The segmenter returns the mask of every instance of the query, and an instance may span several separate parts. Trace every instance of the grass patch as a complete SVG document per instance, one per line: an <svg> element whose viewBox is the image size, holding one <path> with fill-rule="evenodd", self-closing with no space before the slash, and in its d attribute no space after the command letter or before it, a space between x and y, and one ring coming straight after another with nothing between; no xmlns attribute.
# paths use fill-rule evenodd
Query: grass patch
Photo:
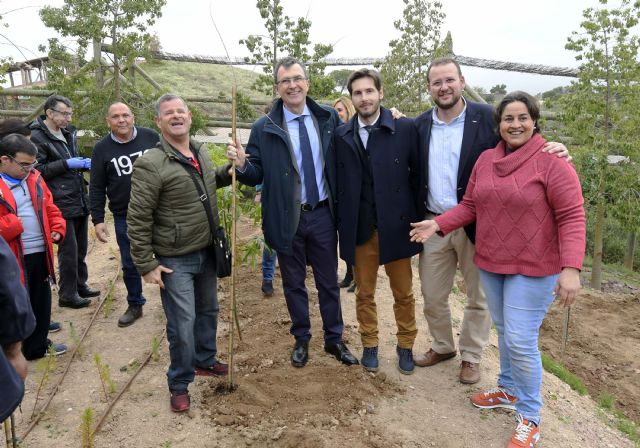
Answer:
<svg viewBox="0 0 640 448"><path fill-rule="evenodd" d="M580 395L586 395L588 392L586 387L580 378L570 372L562 365L554 360L548 355L544 353L541 353L543 368L559 378L568 385Z"/></svg>
<svg viewBox="0 0 640 448"><path fill-rule="evenodd" d="M597 403L602 410L612 415L613 421L607 419L609 423L621 432L626 435L629 439L637 444L640 444L640 434L638 431L638 427L634 422L627 418L623 412L615 407L615 397L611 394L607 392L603 392L598 398Z"/></svg>

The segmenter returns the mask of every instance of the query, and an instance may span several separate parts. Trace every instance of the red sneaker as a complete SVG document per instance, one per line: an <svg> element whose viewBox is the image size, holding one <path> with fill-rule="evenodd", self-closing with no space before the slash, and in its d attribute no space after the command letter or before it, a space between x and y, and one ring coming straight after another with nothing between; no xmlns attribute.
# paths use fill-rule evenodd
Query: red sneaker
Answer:
<svg viewBox="0 0 640 448"><path fill-rule="evenodd" d="M492 389L482 392L477 393L471 396L470 399L473 405L479 408L491 409L496 408L503 408L515 410L515 404L517 401L517 397L508 394L504 388L499 386Z"/></svg>
<svg viewBox="0 0 640 448"><path fill-rule="evenodd" d="M507 447L508 448L534 448L540 437L538 426L519 415L517 418L518 423L516 428Z"/></svg>
<svg viewBox="0 0 640 448"><path fill-rule="evenodd" d="M189 410L190 406L190 398L187 390L183 391L171 391L170 402L171 410L174 412L183 412Z"/></svg>
<svg viewBox="0 0 640 448"><path fill-rule="evenodd" d="M200 376L217 376L215 377L226 376L228 373L228 365L224 363L217 361L213 366L207 367L195 367L195 375Z"/></svg>

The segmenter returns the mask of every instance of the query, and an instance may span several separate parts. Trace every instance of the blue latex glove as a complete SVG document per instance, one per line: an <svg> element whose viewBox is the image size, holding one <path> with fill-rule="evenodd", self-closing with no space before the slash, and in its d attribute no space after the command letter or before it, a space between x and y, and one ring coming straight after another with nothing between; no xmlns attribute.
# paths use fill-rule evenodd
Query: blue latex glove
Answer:
<svg viewBox="0 0 640 448"><path fill-rule="evenodd" d="M76 157L65 160L69 169L84 169L85 163L85 159L84 159L80 157Z"/></svg>
<svg viewBox="0 0 640 448"><path fill-rule="evenodd" d="M91 168L91 159L89 158L84 158L83 161L83 169L88 170L92 169Z"/></svg>

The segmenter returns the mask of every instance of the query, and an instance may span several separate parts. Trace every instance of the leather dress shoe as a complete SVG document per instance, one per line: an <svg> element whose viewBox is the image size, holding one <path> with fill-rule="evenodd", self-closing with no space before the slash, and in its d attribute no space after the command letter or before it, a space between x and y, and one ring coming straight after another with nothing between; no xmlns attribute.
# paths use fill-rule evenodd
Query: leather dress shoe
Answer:
<svg viewBox="0 0 640 448"><path fill-rule="evenodd" d="M308 360L308 341L296 341L294 348L291 354L291 362L294 367L304 367Z"/></svg>
<svg viewBox="0 0 640 448"><path fill-rule="evenodd" d="M143 305L128 305L128 307L124 314L119 318L118 323L118 327L126 327L132 325L135 321L143 316Z"/></svg>
<svg viewBox="0 0 640 448"><path fill-rule="evenodd" d="M432 348L423 355L414 356L414 362L416 366L423 367L433 366L434 365L445 360L450 359L456 356L456 352L446 353L442 354L435 352Z"/></svg>
<svg viewBox="0 0 640 448"><path fill-rule="evenodd" d="M459 377L460 382L464 384L474 384L480 381L481 375L479 365L479 363L475 363L467 361L462 361L461 366Z"/></svg>
<svg viewBox="0 0 640 448"><path fill-rule="evenodd" d="M76 294L70 298L59 298L58 303L60 307L67 307L77 309L89 306L91 302L88 298L83 298Z"/></svg>
<svg viewBox="0 0 640 448"><path fill-rule="evenodd" d="M78 287L78 295L82 298L87 298L96 297L100 296L100 291L89 287L89 286L85 285L84 287Z"/></svg>
<svg viewBox="0 0 640 448"><path fill-rule="evenodd" d="M332 355L338 360L347 365L355 365L360 364L356 357L352 354L344 343L342 342L332 345L325 345L325 352L326 352Z"/></svg>

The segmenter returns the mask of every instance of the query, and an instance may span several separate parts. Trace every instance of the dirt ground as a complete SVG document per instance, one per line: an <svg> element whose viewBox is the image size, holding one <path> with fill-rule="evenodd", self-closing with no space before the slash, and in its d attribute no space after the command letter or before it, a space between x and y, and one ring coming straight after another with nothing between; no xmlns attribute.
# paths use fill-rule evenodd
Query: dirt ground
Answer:
<svg viewBox="0 0 640 448"><path fill-rule="evenodd" d="M554 308L545 320L541 332L541 348L565 365L585 382L591 396L597 399L604 391L616 397L616 406L620 409L631 419L640 424L640 334L640 290L614 282L605 284L604 292L589 290L584 291L571 310L568 342L564 359L561 355L561 338L564 321L564 311L558 307Z"/></svg>
<svg viewBox="0 0 640 448"><path fill-rule="evenodd" d="M513 414L507 411L479 411L470 404L468 396L477 390L493 386L498 369L497 340L493 334L481 367L483 377L479 385L465 386L457 381L459 358L417 371L411 377L400 374L396 367L395 334L392 299L384 271L380 269L377 298L379 316L381 370L376 374L365 373L360 366L345 367L323 351L317 296L311 280L309 284L314 336L310 345L310 361L304 369L292 368L288 357L294 341L288 332L290 324L279 277L275 280L276 295L264 299L260 290L261 274L244 267L238 271L237 294L243 341L236 343L234 361L235 392L223 394L225 379L197 378L191 386L192 410L179 416L171 412L165 374L169 363L167 340L162 341L159 361L150 361L117 403L100 431L95 434L95 447L291 447L308 448L359 447L395 448L504 446L514 426ZM145 286L146 303L143 318L130 327L122 329L115 323L126 307L125 287L119 279L115 286L113 312L107 317L101 312L88 333L80 355L72 361L69 372L42 419L24 441L21 447L81 447L79 427L83 411L90 406L98 419L108 406L93 359L96 353L108 364L118 392L150 350L153 337L161 335L165 323L157 287ZM593 383L621 397L620 402L633 415L637 415L639 380L638 370L638 297L621 294L611 296L610 303L588 293L575 309L567 358L575 361L576 368L592 371ZM545 374L541 447L633 447L632 443L609 427L589 397L580 397L555 377ZM89 257L90 284L105 291L119 268L114 232L108 244L95 243ZM53 340L73 346L69 323L81 335L98 305L96 300L90 307L81 310L61 309L54 304L53 318L63 323L63 332L51 335ZM28 426L41 374L32 362L21 413L16 413L17 433L22 436ZM355 318L354 295L342 291L346 343L359 356L362 351ZM221 359L226 361L228 352L229 311L228 284L224 279L219 289L220 309L218 347ZM419 332L414 352L427 351L429 342L416 269L413 283ZM47 384L45 397L50 392L71 356L67 354L59 358L60 364ZM451 295L455 325L462 319L463 296ZM553 311L544 332L558 335L557 309ZM545 338L543 344L553 353L557 348L557 338Z"/></svg>

